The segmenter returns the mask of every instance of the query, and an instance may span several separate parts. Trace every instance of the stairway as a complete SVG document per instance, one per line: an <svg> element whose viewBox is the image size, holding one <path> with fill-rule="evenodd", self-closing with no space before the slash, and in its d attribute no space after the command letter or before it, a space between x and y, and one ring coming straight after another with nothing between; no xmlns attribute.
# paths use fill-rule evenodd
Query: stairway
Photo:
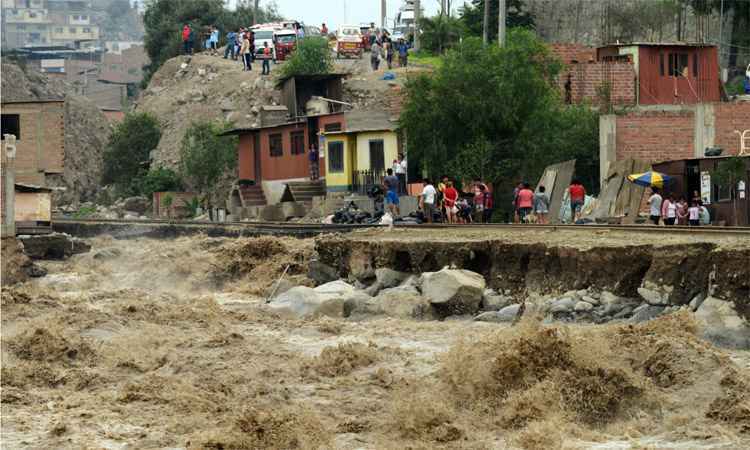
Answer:
<svg viewBox="0 0 750 450"><path fill-rule="evenodd" d="M258 206L263 206L267 204L265 196L261 186L255 185L251 186L241 186L239 189L242 205L243 207Z"/></svg>
<svg viewBox="0 0 750 450"><path fill-rule="evenodd" d="M282 202L290 201L304 203L311 203L313 198L313 197L324 196L326 195L326 187L325 182L321 180L315 181L295 181L286 183L286 187L281 198Z"/></svg>

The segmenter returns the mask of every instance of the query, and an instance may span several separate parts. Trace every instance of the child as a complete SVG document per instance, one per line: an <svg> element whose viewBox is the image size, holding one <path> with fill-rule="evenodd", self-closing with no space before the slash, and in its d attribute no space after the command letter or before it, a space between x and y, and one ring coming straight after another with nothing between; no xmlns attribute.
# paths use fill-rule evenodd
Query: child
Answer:
<svg viewBox="0 0 750 450"><path fill-rule="evenodd" d="M697 201L693 200L692 205L688 210L688 217L690 226L700 226L700 208Z"/></svg>
<svg viewBox="0 0 750 450"><path fill-rule="evenodd" d="M534 210L536 214L537 223L542 224L547 224L547 215L549 212L549 198L545 192L546 190L545 186L539 186L537 192L534 197Z"/></svg>
<svg viewBox="0 0 750 450"><path fill-rule="evenodd" d="M272 56L271 54L271 50L268 45L268 42L264 42L263 55L264 58L262 64L262 75L270 74L270 60Z"/></svg>

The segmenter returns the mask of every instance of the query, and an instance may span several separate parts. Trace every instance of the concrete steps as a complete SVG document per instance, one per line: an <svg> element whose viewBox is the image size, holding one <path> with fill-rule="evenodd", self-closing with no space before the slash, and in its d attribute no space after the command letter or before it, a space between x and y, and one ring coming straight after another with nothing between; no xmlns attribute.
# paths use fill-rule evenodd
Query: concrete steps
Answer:
<svg viewBox="0 0 750 450"><path fill-rule="evenodd" d="M251 206L263 206L267 204L267 202L263 191L260 186L255 185L253 186L243 186L239 189L240 195L242 199L242 205L246 207Z"/></svg>
<svg viewBox="0 0 750 450"><path fill-rule="evenodd" d="M326 196L326 188L325 181L302 181L288 182L281 198L281 202L297 202L311 204L314 197Z"/></svg>

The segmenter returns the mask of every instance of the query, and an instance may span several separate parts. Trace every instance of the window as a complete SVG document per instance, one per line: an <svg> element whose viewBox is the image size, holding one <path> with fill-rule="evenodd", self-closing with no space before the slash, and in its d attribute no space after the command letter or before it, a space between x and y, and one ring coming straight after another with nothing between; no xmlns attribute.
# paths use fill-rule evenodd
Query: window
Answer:
<svg viewBox="0 0 750 450"><path fill-rule="evenodd" d="M17 30L25 30L26 28L25 24L17 24L16 27Z"/></svg>
<svg viewBox="0 0 750 450"><path fill-rule="evenodd" d="M63 33L63 28L61 27L57 27L59 28L55 28L55 32L58 33Z"/></svg>
<svg viewBox="0 0 750 450"><path fill-rule="evenodd" d="M693 59L693 77L697 77L698 75L698 54L693 54L692 61Z"/></svg>
<svg viewBox="0 0 750 450"><path fill-rule="evenodd" d="M669 53L669 76L682 77L687 75L688 59L688 53Z"/></svg>
<svg viewBox="0 0 750 450"><path fill-rule="evenodd" d="M342 141L338 141L328 143L328 171L332 173L335 172L344 172L344 146Z"/></svg>
<svg viewBox="0 0 750 450"><path fill-rule="evenodd" d="M660 72L660 76L664 76L665 74L664 59L664 55L665 54L661 53L659 55L659 62Z"/></svg>
<svg viewBox="0 0 750 450"><path fill-rule="evenodd" d="M5 138L5 134L14 134L19 141L21 137L20 132L20 119L18 114L1 114L1 128L0 132L2 140L6 139Z"/></svg>
<svg viewBox="0 0 750 450"><path fill-rule="evenodd" d="M269 148L271 157L278 157L283 156L282 134L270 134L269 137Z"/></svg>
<svg viewBox="0 0 750 450"><path fill-rule="evenodd" d="M83 33L91 33L91 28L83 28Z"/></svg>
<svg viewBox="0 0 750 450"><path fill-rule="evenodd" d="M305 152L305 146L304 131L300 131L296 132L291 132L291 155L304 154Z"/></svg>
<svg viewBox="0 0 750 450"><path fill-rule="evenodd" d="M72 33L76 33L76 27L69 27L69 32Z"/></svg>
<svg viewBox="0 0 750 450"><path fill-rule="evenodd" d="M36 12L30 11L29 14L29 18L36 18L37 16Z"/></svg>
<svg viewBox="0 0 750 450"><path fill-rule="evenodd" d="M384 144L383 140L370 140L369 143L370 165L370 169L375 172L381 172L385 169L384 150Z"/></svg>
<svg viewBox="0 0 750 450"><path fill-rule="evenodd" d="M336 123L331 123L325 124L324 129L325 132L334 132L341 131L342 127L340 122L334 122Z"/></svg>

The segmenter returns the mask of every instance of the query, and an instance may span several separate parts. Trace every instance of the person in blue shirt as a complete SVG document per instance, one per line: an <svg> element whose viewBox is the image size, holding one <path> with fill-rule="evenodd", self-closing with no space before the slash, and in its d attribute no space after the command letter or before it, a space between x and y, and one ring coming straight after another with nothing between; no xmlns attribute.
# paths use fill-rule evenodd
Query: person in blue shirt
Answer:
<svg viewBox="0 0 750 450"><path fill-rule="evenodd" d="M228 57L231 53L231 57L234 61L235 57L236 35L235 31L230 31L226 36L226 48L224 54L224 59L228 59Z"/></svg>
<svg viewBox="0 0 750 450"><path fill-rule="evenodd" d="M212 55L216 55L218 54L217 47L218 49L219 33L218 28L212 25L209 37L209 41L211 53Z"/></svg>
<svg viewBox="0 0 750 450"><path fill-rule="evenodd" d="M406 67L408 62L408 47L409 49L408 43L403 40L404 39L399 39L397 46L399 62L399 67Z"/></svg>
<svg viewBox="0 0 750 450"><path fill-rule="evenodd" d="M746 76L744 80L744 90L745 94L750 94L750 76Z"/></svg>

